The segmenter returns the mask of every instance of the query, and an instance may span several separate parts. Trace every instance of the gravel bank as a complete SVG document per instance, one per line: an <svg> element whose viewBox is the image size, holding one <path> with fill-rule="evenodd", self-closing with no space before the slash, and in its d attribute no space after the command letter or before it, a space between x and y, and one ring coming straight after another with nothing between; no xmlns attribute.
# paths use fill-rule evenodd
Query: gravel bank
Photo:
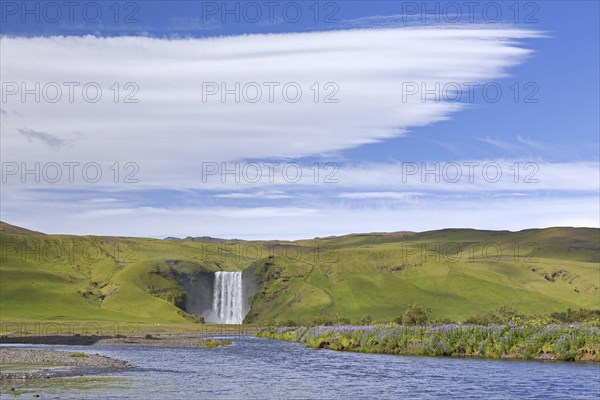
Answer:
<svg viewBox="0 0 600 400"><path fill-rule="evenodd" d="M74 354L82 354L66 351L44 350L16 349L0 349L0 364L7 365L13 364L24 365L40 366L39 370L19 372L6 371L0 371L0 380L15 379L34 379L58 377L85 375L96 373L109 372L113 372L131 367L131 365L125 361L114 359L96 354L86 354L86 356L71 356ZM69 367L71 368L45 369L45 368L58 366Z"/></svg>

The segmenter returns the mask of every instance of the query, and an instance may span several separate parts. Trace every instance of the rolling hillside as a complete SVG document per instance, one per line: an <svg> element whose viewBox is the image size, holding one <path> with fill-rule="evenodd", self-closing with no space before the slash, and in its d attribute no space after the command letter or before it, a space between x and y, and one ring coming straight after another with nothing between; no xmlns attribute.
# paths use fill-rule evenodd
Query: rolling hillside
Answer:
<svg viewBox="0 0 600 400"><path fill-rule="evenodd" d="M370 314L376 321L390 320L399 315L413 302L432 308L434 317L459 320L506 304L523 313L544 313L574 308L600 308L600 230L587 228L555 228L526 230L518 232L451 229L418 233L405 232L361 234L296 241L221 241L210 238L187 238L182 240L58 235L47 235L2 223L0 227L1 256L0 281L1 317L3 321L31 320L126 321L173 323L195 321L189 306L190 299L202 297L202 287L194 284L200 275L221 270L244 270L244 275L258 284L246 322L259 322L305 318L318 315L341 316L356 320Z"/></svg>

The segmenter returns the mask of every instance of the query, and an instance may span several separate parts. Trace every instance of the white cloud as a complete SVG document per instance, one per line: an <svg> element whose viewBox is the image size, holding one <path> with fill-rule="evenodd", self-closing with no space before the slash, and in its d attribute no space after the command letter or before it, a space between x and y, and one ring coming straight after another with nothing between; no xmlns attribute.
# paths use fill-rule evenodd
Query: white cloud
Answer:
<svg viewBox="0 0 600 400"><path fill-rule="evenodd" d="M102 197L104 198L93 198L89 200L88 201L88 202L93 203L113 203L118 201L118 199L114 198Z"/></svg>
<svg viewBox="0 0 600 400"><path fill-rule="evenodd" d="M141 169L154 178L197 174L199 161L214 161L316 155L350 148L404 134L408 129L442 120L464 107L459 103L422 102L419 95L402 100L403 82L486 82L506 75L508 68L519 63L532 52L517 45L515 40L539 36L536 32L509 28L494 29L471 27L461 29L429 28L378 29L240 36L204 39L169 40L138 37L66 37L2 38L2 82L26 82L28 89L39 81L42 93L45 85L55 81L64 93L58 103L34 102L31 94L23 103L19 95L9 95L2 108L16 114L3 117L2 156L5 160L25 161L30 160L63 161L78 160L139 162ZM255 104L242 101L235 103L232 95L225 104L216 95L203 102L202 89L205 82L226 82L229 86L257 82L264 90L262 100ZM60 153L50 151L41 143L30 143L17 132L25 128L61 138L77 135L81 139ZM95 104L82 101L81 87L88 82L97 82L102 90L102 99ZM281 92L283 84L296 82L303 91L301 100L296 103L285 101ZM121 101L134 87L124 88L126 82L135 82L139 88L137 104L125 104ZM340 88L335 97L340 102L328 104L321 101L336 87L323 88L328 81ZM264 82L279 82L272 104ZM63 82L78 82L73 103L69 103L69 89ZM119 82L121 103L114 103L112 85ZM320 101L315 103L312 87L316 81L320 86ZM46 98L54 98L56 87L46 86Z"/></svg>
<svg viewBox="0 0 600 400"><path fill-rule="evenodd" d="M238 192L214 195L214 197L220 198L239 199L270 199L268 200L283 199L290 198L291 196L280 190L275 191L268 191L246 192Z"/></svg>
<svg viewBox="0 0 600 400"><path fill-rule="evenodd" d="M294 196L298 190L339 194L343 192L376 193L375 197L390 197L428 191L481 193L507 191L530 193L540 191L569 191L574 192L597 191L600 178L600 163L591 161L550 162L522 159L479 159L473 160L439 161L418 162L409 160L383 163L318 163L318 168L313 164L279 162L277 166L273 162L263 165L258 175L255 168L245 168L249 165L255 166L262 163L236 162L216 165L218 172L209 174L196 171L187 175L177 176L175 171L156 176L146 173L139 165L140 173L133 176L139 183L123 183L128 174L134 171L133 167L126 169L123 163L118 164L119 175L115 175L115 163L102 163L83 174L85 162L73 167L73 182L69 183L69 165L57 165L62 175L58 184L43 180L44 176L55 176L56 165L40 163L37 175L31 172L27 173L26 167L33 171L35 165L4 162L3 168L4 188L10 191L33 189L55 189L97 191L103 193L102 197L111 197L111 192L130 192L134 194L142 190L206 191L212 198L229 199L286 199ZM96 176L97 168L102 175L98 182L89 181ZM114 183L117 176L119 183Z"/></svg>

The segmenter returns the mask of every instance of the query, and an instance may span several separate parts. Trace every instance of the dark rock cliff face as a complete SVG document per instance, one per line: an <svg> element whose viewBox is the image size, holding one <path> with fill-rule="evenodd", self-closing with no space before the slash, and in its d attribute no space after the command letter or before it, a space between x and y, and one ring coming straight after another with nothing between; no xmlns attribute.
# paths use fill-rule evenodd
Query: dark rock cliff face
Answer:
<svg viewBox="0 0 600 400"><path fill-rule="evenodd" d="M202 272L183 273L179 273L178 278L179 284L186 293L185 311L189 313L207 318L212 311L212 309L214 278L214 273L208 272Z"/></svg>

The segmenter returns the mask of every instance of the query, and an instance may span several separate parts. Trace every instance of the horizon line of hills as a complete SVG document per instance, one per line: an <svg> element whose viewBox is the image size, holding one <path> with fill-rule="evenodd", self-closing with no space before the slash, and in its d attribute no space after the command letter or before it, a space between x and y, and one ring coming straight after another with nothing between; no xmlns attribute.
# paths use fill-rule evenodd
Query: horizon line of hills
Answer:
<svg viewBox="0 0 600 400"><path fill-rule="evenodd" d="M187 236L183 238L172 236L165 237L159 240L174 241L185 241L211 243L262 242L290 242L312 240L328 240L367 236L376 237L389 237L404 238L415 236L421 239L432 235L443 234L478 232L490 234L523 234L548 231L565 230L597 230L600 234L600 228L592 227L553 226L542 228L530 228L519 230L498 230L467 228L446 228L422 231L403 231L381 232L356 232L339 235L319 236L294 240L278 239L251 239L229 238L221 238L203 235L204 236ZM13 234L28 234L70 236L95 237L116 237L142 239L150 239L150 237L138 236L104 235L60 233L48 233L32 230L16 225L10 224L4 221L0 221L0 233Z"/></svg>

